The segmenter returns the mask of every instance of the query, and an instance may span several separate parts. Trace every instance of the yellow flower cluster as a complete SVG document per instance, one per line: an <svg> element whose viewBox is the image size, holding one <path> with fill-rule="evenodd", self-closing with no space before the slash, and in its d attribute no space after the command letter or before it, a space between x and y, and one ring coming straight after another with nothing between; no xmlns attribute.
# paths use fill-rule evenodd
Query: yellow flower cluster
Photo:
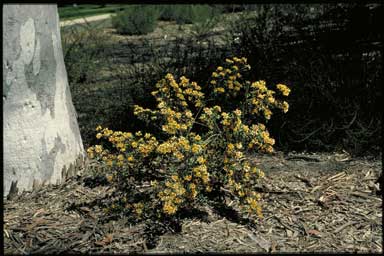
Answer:
<svg viewBox="0 0 384 256"><path fill-rule="evenodd" d="M220 118L221 107L219 106L215 106L210 108L206 107L203 109L203 113L200 115L199 119L202 120L209 129L213 130L217 127L215 127L216 120Z"/></svg>
<svg viewBox="0 0 384 256"><path fill-rule="evenodd" d="M185 132L192 126L193 122L192 113L188 110L184 112L177 112L173 110L170 108L164 108L160 110L160 112L166 119L166 123L162 126L162 130L167 133L172 135L177 133L180 132Z"/></svg>
<svg viewBox="0 0 384 256"><path fill-rule="evenodd" d="M252 165L247 159L239 157L243 155L243 148L241 143L234 144L229 142L226 149L224 159L225 164L223 169L226 171L227 177L227 184L232 193L238 196L243 204L246 210L251 212L255 212L259 217L262 217L261 210L257 200L260 200L260 196L252 190L252 186L256 180L264 177L264 173L259 169Z"/></svg>
<svg viewBox="0 0 384 256"><path fill-rule="evenodd" d="M253 124L250 129L249 136L250 140L248 143L248 149L255 149L255 148L259 151L268 153L272 153L273 151L273 146L275 143L275 139L271 138L269 133L264 124Z"/></svg>
<svg viewBox="0 0 384 256"><path fill-rule="evenodd" d="M285 96L288 96L291 90L285 85L283 84L277 84L277 87L280 92Z"/></svg>
<svg viewBox="0 0 384 256"><path fill-rule="evenodd" d="M143 212L144 205L142 204L144 203L134 203L133 206L135 214L136 212L137 217L139 217L140 218Z"/></svg>
<svg viewBox="0 0 384 256"><path fill-rule="evenodd" d="M156 152L163 155L170 154L172 154L178 161L182 161L184 159L185 155L190 155L192 154L196 156L202 152L203 147L201 144L200 139L201 139L199 135L195 135L191 134L193 136L186 137L182 136L176 137L172 137L169 139L158 145Z"/></svg>
<svg viewBox="0 0 384 256"><path fill-rule="evenodd" d="M158 110L153 110L145 109L139 106L135 106L134 114L145 120L151 119L152 120L157 120L159 115L166 121L162 126L162 130L168 134L172 135L185 132L192 126L194 121L192 112L188 109L189 103L197 107L201 107L204 95L201 91L201 87L194 82L190 82L187 78L183 77L180 78L180 83L177 83L173 76L171 74L167 74L165 78L158 82L156 86L157 90L151 93L153 94L158 102L159 102L157 106Z"/></svg>
<svg viewBox="0 0 384 256"><path fill-rule="evenodd" d="M240 79L244 76L240 73L244 71L250 70L250 66L247 63L246 57L240 58L235 57L231 59L226 59L225 66L223 67L221 66L217 67L216 71L212 73L211 77L210 84L214 86L213 91L218 94L224 94L228 96L232 95L236 95L242 89L243 85Z"/></svg>
<svg viewBox="0 0 384 256"><path fill-rule="evenodd" d="M244 208L250 213L256 213L261 219L263 216L260 204L257 202L259 202L261 197L260 194L253 192L253 194L251 195L246 199L247 203Z"/></svg>
<svg viewBox="0 0 384 256"><path fill-rule="evenodd" d="M166 189L163 190L158 193L158 196L163 203L163 210L166 214L170 215L175 214L180 204L181 205L184 201L184 196L186 192L186 190L183 185L181 180L180 179L177 175L172 175L170 180L165 182Z"/></svg>
<svg viewBox="0 0 384 256"><path fill-rule="evenodd" d="M160 80L156 85L157 90L151 93L155 96L157 101L166 103L171 107L177 106L184 108L188 107L188 101L196 107L202 106L204 95L201 91L201 87L195 82L190 82L186 77L182 76L178 84L172 74L167 74L164 79ZM177 99L177 101L173 101L170 99Z"/></svg>
<svg viewBox="0 0 384 256"><path fill-rule="evenodd" d="M121 167L127 164L132 164L135 162L136 158L141 159L149 156L150 153L154 152L159 144L154 136L148 133L143 136L142 132L137 132L133 134L129 132L113 131L107 128L103 128L99 125L96 130L98 132L96 136L97 139L104 139L109 141L116 150L116 153L111 153L108 149L103 149L103 145L98 145L92 146L87 149L88 156L91 158L97 157L102 160L110 166L115 166Z"/></svg>
<svg viewBox="0 0 384 256"><path fill-rule="evenodd" d="M275 91L268 89L264 80L260 80L252 83L250 90L250 96L248 100L248 104L252 106L251 114L258 114L263 113L264 117L268 120L270 119L272 114L271 107L278 108L282 109L285 114L288 110L289 106L287 102L278 100L274 97ZM278 84L277 87L284 96L289 96L290 90L287 86L282 84Z"/></svg>
<svg viewBox="0 0 384 256"><path fill-rule="evenodd" d="M193 171L194 175L202 180L204 184L208 184L209 180L209 174L207 170L207 166L205 164L201 164L193 168Z"/></svg>

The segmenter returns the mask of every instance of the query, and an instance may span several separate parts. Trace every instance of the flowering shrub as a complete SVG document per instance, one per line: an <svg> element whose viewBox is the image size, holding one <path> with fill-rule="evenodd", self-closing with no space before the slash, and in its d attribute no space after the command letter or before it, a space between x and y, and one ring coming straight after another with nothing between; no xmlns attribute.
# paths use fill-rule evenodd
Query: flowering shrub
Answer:
<svg viewBox="0 0 384 256"><path fill-rule="evenodd" d="M245 58L235 58L225 60L223 67L219 66L212 74L204 93L202 87L183 76L177 81L170 73L156 84L156 90L152 92L158 103L156 110L135 106L134 114L143 120L158 126L160 131L157 137L152 134L139 132L133 133L108 130L108 128L97 127L97 138L102 140L102 144L93 146L88 149L88 155L108 164L112 171L108 178L120 193L120 203L112 205L112 209L126 211L138 218L153 216L162 216L173 217L180 209L190 209L202 200L209 198L220 200L223 193L228 193L237 199L243 211L262 217L259 194L252 190L254 186L265 174L253 164L246 155L256 151L273 152L274 140L263 123L252 123L255 116L261 120L271 118L273 107L288 112L288 102L279 99L276 95L288 96L291 90L283 84L278 84L275 90L269 89L264 81L249 82L243 75L251 69Z"/></svg>

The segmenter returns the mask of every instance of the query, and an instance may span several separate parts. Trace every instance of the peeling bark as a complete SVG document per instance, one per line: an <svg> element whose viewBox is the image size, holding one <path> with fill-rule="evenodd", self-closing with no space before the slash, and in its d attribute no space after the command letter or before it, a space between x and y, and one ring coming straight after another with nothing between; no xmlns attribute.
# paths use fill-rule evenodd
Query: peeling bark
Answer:
<svg viewBox="0 0 384 256"><path fill-rule="evenodd" d="M85 154L69 89L62 51L58 15L56 5L45 5L8 4L3 6L3 108L4 118L3 123L4 135L4 167L3 178L4 182L3 195L6 196L9 192L11 184L17 184L19 190L30 190L40 184L59 183L69 175L74 175L74 171L62 171L68 166L82 165Z"/></svg>

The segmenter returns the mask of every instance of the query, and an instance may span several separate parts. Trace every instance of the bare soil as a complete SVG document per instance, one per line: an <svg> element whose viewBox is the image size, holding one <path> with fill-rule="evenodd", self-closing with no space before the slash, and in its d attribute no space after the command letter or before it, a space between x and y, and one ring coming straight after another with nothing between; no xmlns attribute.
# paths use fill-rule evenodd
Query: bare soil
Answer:
<svg viewBox="0 0 384 256"><path fill-rule="evenodd" d="M266 173L266 177L257 189L263 194L263 218L252 225L249 216L239 216L232 213L236 211L236 202L227 202L234 208L224 211L208 206L202 208L206 218L197 215L183 220L180 232L168 232L157 237L154 247L150 247L144 224L128 225L124 218L112 220L105 215L99 202L110 194L110 187L102 185L91 188L84 185L84 178L89 174L87 168L82 175L72 178L60 185L48 185L32 192L25 192L10 201L4 202L4 245L5 253L58 253L62 252L83 253L114 253L147 252L151 253L170 252L357 252L382 253L382 196L379 191L379 186L376 182L382 170L381 159L355 159L346 154L327 154L323 153L309 154L289 154L277 153L273 155L258 155L253 158ZM82 206L75 209L74 204Z"/></svg>

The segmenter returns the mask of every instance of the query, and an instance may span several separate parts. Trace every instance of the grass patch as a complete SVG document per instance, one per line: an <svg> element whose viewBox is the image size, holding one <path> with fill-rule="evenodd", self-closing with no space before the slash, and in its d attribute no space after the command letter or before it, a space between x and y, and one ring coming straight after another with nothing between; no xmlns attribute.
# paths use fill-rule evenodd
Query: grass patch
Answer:
<svg viewBox="0 0 384 256"><path fill-rule="evenodd" d="M130 5L113 4L102 6L104 5L95 5L86 4L82 5L67 7L59 7L58 10L59 16L61 20L68 20L78 18L91 16L96 15L111 13L127 8Z"/></svg>

